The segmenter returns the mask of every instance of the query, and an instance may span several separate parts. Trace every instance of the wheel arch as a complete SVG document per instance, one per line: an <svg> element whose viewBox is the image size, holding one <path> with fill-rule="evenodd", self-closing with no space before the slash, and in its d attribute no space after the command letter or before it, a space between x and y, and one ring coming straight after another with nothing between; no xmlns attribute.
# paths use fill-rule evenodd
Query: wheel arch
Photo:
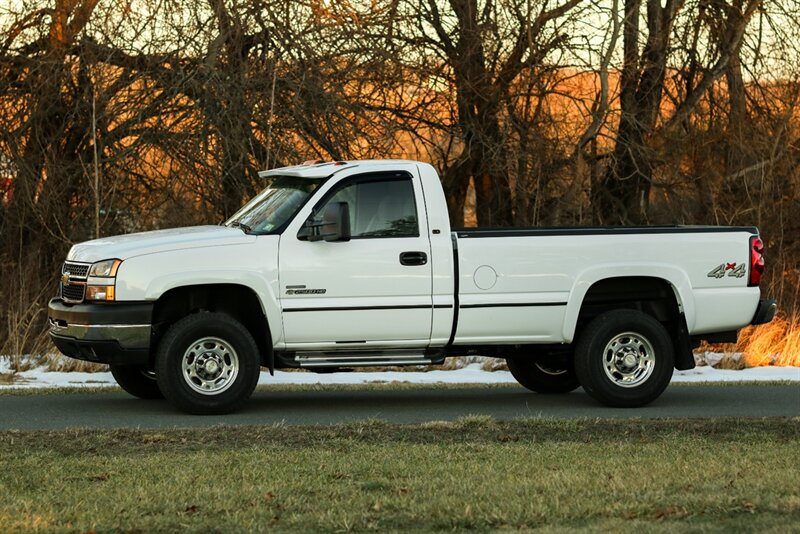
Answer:
<svg viewBox="0 0 800 534"><path fill-rule="evenodd" d="M226 313L238 321L248 330L255 340L261 355L261 364L274 370L273 350L274 342L265 306L254 289L246 285L229 283L213 283L176 286L166 291L155 301L153 311L153 338L150 345L155 349L168 328L178 320L193 313L206 311ZM151 361L156 351L151 350Z"/></svg>
<svg viewBox="0 0 800 534"><path fill-rule="evenodd" d="M565 338L572 342L583 327L600 314L615 309L629 309L638 310L652 316L665 326L674 340L675 352L675 368L680 369L691 369L695 366L687 327L693 319L693 301L687 300L690 293L686 288L689 280L674 279L646 274L601 277L583 285L580 298L570 299L571 308L567 310L565 321Z"/></svg>

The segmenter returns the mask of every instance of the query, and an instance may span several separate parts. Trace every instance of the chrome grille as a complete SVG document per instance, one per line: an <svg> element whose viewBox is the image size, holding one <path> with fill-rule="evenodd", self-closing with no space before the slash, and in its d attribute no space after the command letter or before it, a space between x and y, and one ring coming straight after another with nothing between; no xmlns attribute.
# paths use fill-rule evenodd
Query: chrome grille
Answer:
<svg viewBox="0 0 800 534"><path fill-rule="evenodd" d="M74 302L78 303L83 301L84 297L85 287L87 287L83 284L61 284L61 293L62 299L66 302Z"/></svg>
<svg viewBox="0 0 800 534"><path fill-rule="evenodd" d="M85 263L69 262L65 262L62 267L61 296L62 300L69 303L80 303L84 301L86 282L91 264ZM65 284L65 277L69 280Z"/></svg>
<svg viewBox="0 0 800 534"><path fill-rule="evenodd" d="M69 274L73 278L84 279L88 276L88 272L91 264L78 263L70 262L65 262L62 269L62 274Z"/></svg>

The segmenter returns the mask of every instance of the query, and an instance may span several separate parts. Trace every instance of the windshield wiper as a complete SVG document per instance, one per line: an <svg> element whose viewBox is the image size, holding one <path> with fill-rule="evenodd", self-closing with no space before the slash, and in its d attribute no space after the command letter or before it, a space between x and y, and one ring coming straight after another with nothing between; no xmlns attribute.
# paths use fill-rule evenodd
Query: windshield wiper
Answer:
<svg viewBox="0 0 800 534"><path fill-rule="evenodd" d="M249 234L252 232L252 228L248 225L239 221L233 221L230 226L233 227L238 227L242 229L242 230L245 234Z"/></svg>

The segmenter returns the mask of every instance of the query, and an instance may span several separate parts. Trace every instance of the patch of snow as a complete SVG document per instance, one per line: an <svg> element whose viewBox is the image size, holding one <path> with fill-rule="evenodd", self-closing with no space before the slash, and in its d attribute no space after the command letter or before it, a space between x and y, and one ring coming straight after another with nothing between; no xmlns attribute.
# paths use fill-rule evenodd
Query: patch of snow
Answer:
<svg viewBox="0 0 800 534"><path fill-rule="evenodd" d="M675 371L671 382L749 382L782 381L800 382L800 367L776 366L755 367L740 370L718 369L709 366L698 367L684 371Z"/></svg>
<svg viewBox="0 0 800 534"><path fill-rule="evenodd" d="M481 369L481 363L471 363L459 369L447 371L436 370L425 372L418 371L350 372L324 373L276 371L274 376L270 376L268 372L262 372L259 381L259 385L300 384L353 384L403 382L421 384L449 383L454 384L515 384L515 380L508 371L487 372ZM688 371L675 371L672 383L699 382L746 382L785 381L800 382L800 367L761 367L738 370L716 369L710 366L700 366ZM12 384L0 384L0 388L92 387L107 387L116 385L110 372L85 373L81 372L48 372L41 368L17 373ZM7 368L0 362L0 372L8 372Z"/></svg>
<svg viewBox="0 0 800 534"><path fill-rule="evenodd" d="M508 371L489 372L481 369L482 363L473 363L455 370L412 371L350 372L324 373L302 372L289 372L275 371L275 376L271 376L267 373L262 373L259 381L259 385L282 384L351 384L405 382L421 384L452 383L469 384L492 384L517 383Z"/></svg>

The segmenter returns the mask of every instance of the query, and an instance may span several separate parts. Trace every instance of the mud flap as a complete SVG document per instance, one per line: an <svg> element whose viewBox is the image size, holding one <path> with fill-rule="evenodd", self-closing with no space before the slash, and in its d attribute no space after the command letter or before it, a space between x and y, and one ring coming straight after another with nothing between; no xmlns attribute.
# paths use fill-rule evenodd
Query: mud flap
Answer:
<svg viewBox="0 0 800 534"><path fill-rule="evenodd" d="M694 358L693 349L686 324L685 316L682 312L679 316L677 323L675 342L675 369L680 370L687 370L695 368L696 364Z"/></svg>

